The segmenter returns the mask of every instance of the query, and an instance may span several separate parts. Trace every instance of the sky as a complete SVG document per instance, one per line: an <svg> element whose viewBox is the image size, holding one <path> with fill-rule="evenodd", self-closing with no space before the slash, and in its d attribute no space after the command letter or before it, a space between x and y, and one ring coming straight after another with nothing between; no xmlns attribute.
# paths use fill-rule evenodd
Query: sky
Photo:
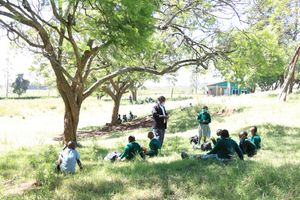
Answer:
<svg viewBox="0 0 300 200"><path fill-rule="evenodd" d="M33 59L32 55L31 55L25 51L17 50L16 49L11 47L10 42L5 36L0 37L0 56L1 54L0 61L0 84L1 86L5 85L6 81L7 74L6 72L8 68L9 70L9 77L10 81L14 80L16 78L17 74L22 73L24 74L24 78L26 79L26 77L30 78L31 74L28 69L32 64L33 60Z"/></svg>

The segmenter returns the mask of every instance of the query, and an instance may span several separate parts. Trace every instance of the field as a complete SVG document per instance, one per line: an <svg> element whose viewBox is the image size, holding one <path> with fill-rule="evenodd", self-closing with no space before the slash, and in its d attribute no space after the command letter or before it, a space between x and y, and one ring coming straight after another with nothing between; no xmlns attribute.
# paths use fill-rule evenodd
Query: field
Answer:
<svg viewBox="0 0 300 200"><path fill-rule="evenodd" d="M84 168L74 175L63 175L54 173L54 162L61 147L58 143L48 144L47 142L31 143L30 147L21 147L10 150L3 150L0 159L0 199L160 199L279 199L300 199L300 126L299 122L300 114L299 106L300 92L295 92L286 103L278 103L276 93L260 93L235 97L199 97L183 101L172 101L166 102L171 114L163 149L158 157L144 160L138 159L134 162L114 163L107 162L102 159L110 151L121 151L126 143L128 135L135 135L138 142L145 146L149 143L145 135L149 129L139 129L121 132L114 132L108 135L80 140L81 147L78 148ZM262 138L262 148L256 156L242 161L237 160L228 164L221 163L214 161L192 160L182 160L179 153L184 150L193 153L205 153L198 150L193 150L189 143L189 137L197 133L195 115L202 104L207 104L213 117L211 128L213 132L220 128L229 130L233 139L237 140L237 133L242 130L249 130L250 126L257 125L258 131ZM58 99L44 99L42 103L36 103L37 106L21 103L20 107L28 108L27 112L33 115L44 110L47 114L54 112L57 117L62 110ZM110 102L97 102L91 98L83 111L81 121L86 121L93 106L106 107ZM145 109L145 105L130 106L124 103L122 113L129 109L144 110L151 109L151 104ZM56 101L57 108L51 110L51 104L44 101ZM92 120L88 123L80 125L85 126L95 125ZM8 146L2 138L1 146ZM148 115L148 111L144 113L140 111L139 115ZM192 107L188 106L190 102L194 103ZM13 108L13 112L20 113Z"/></svg>

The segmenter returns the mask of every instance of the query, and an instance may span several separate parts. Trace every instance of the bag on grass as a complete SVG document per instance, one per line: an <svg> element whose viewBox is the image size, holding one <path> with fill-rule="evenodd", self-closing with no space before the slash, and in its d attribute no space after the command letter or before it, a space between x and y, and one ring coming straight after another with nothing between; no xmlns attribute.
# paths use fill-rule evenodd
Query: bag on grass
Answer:
<svg viewBox="0 0 300 200"><path fill-rule="evenodd" d="M115 161L120 154L121 153L115 152L111 152L107 154L104 158L104 160L108 160L113 162L114 161Z"/></svg>
<svg viewBox="0 0 300 200"><path fill-rule="evenodd" d="M197 135L195 136L194 136L190 138L190 142L191 144L194 143L195 145L198 144L199 139Z"/></svg>
<svg viewBox="0 0 300 200"><path fill-rule="evenodd" d="M212 146L210 142L206 142L202 144L201 145L201 150L206 151L212 150Z"/></svg>

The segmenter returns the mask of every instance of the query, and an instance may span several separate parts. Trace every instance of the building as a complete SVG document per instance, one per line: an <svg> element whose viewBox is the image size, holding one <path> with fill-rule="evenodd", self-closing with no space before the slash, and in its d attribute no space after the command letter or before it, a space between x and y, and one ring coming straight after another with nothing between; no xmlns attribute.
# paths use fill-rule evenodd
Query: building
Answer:
<svg viewBox="0 0 300 200"><path fill-rule="evenodd" d="M215 96L219 96L226 95L224 96L233 95L247 94L251 92L251 90L250 88L246 88L238 87L237 83L224 81L222 82L215 83L213 84L207 85L207 94L210 95Z"/></svg>

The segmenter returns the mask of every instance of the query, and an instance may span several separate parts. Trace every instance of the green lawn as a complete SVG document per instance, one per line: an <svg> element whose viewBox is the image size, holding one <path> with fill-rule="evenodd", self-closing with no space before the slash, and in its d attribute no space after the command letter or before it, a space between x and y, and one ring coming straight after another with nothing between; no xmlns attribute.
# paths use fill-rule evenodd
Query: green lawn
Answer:
<svg viewBox="0 0 300 200"><path fill-rule="evenodd" d="M0 156L0 199L152 199L287 199L300 199L300 125L298 121L300 116L299 103L299 94L293 95L287 103L283 104L278 103L274 95L257 94L241 97L232 97L231 99L217 98L204 99L199 103L208 105L212 114L214 115L211 127L214 132L219 128L227 128L231 133L233 139L237 140L237 133L241 130L248 130L254 124L258 126L258 130L262 138L262 148L254 158L247 158L243 161L236 160L228 164L220 163L216 161L190 160L181 160L180 152L184 150L194 153L204 153L199 150L192 150L188 138L196 133L195 112L200 108L194 107L182 110L178 109L172 111L167 136L160 156L143 161L139 159L133 162L114 163L106 162L102 159L108 152L122 149L129 134L133 134L141 144L147 145L148 141L146 137L147 129L136 130L80 141L82 147L78 148L85 169L73 175L61 175L54 172L54 162L60 147L56 145L37 146L30 148L23 148L6 153ZM38 181L40 185L24 193L20 190L22 183ZM236 110L226 115L220 115L214 114L221 109Z"/></svg>

